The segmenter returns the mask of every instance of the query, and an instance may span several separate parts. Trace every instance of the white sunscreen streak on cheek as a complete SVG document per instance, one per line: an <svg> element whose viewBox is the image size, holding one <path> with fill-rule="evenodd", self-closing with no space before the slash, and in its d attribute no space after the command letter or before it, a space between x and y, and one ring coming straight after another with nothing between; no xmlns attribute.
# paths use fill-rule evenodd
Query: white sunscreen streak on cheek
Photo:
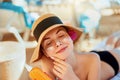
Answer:
<svg viewBox="0 0 120 80"><path fill-rule="evenodd" d="M51 47L47 48L47 52L48 51L54 50L54 47Z"/></svg>
<svg viewBox="0 0 120 80"><path fill-rule="evenodd" d="M70 40L71 39L68 39L67 37L62 40L65 42L66 42Z"/></svg>

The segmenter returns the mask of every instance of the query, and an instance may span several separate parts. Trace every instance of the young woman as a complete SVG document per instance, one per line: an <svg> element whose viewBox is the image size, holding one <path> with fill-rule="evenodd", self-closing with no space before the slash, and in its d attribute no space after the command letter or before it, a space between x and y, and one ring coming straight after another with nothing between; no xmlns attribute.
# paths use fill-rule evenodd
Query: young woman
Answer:
<svg viewBox="0 0 120 80"><path fill-rule="evenodd" d="M56 16L53 14L46 14L44 15L43 15L34 22L32 29L33 34L36 39L38 43L38 44L34 51L33 55L31 59L31 65L35 67L39 67L40 68L45 72L54 80L58 79L59 80L108 80L118 73L120 70L119 71L120 65L120 56L118 56L117 52L112 51L114 50L108 51L99 51L83 52L85 53L79 52L79 53L74 50L74 45L78 40L80 37L82 33L82 29L78 28L68 25L63 24L61 20Z"/></svg>

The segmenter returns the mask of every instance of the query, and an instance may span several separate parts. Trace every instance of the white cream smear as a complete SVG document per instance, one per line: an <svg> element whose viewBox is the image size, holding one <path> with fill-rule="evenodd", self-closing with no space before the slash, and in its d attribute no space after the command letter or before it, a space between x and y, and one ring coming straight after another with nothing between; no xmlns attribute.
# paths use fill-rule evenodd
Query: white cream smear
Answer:
<svg viewBox="0 0 120 80"><path fill-rule="evenodd" d="M54 47L52 46L48 48L47 47L47 51L55 50L54 49Z"/></svg>

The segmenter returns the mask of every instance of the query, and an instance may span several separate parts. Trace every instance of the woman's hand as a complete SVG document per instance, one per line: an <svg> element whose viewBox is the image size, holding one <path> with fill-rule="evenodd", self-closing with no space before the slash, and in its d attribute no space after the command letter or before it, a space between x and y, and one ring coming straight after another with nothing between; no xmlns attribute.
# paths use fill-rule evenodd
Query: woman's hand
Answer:
<svg viewBox="0 0 120 80"><path fill-rule="evenodd" d="M54 57L53 60L54 60L53 65L54 63L53 72L58 78L59 78L63 80L79 80L75 73L74 72L72 68L69 64L62 60L58 58Z"/></svg>

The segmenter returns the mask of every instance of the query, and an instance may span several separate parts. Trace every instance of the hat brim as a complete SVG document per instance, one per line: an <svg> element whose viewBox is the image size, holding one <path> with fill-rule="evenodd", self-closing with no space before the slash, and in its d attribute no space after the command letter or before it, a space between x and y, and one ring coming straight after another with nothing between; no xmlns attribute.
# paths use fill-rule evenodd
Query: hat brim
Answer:
<svg viewBox="0 0 120 80"><path fill-rule="evenodd" d="M38 60L40 54L41 56L40 50L40 46L43 38L46 34L47 33L51 30L58 27L63 26L67 28L69 30L74 30L77 35L77 37L74 41L74 43L77 42L77 41L80 37L82 35L83 29L75 27L69 25L63 24L58 24L54 25L45 30L41 35L38 40L38 42L37 46L34 51L31 59L30 62L31 63L36 62L34 61Z"/></svg>

